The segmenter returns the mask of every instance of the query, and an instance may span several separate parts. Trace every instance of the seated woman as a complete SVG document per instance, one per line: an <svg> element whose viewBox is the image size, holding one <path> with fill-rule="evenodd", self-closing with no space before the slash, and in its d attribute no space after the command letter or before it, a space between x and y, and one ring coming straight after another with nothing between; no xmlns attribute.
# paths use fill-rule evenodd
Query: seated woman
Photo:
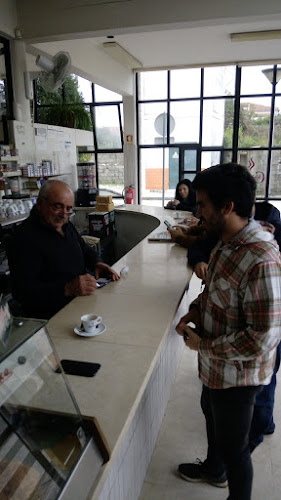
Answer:
<svg viewBox="0 0 281 500"><path fill-rule="evenodd" d="M175 199L168 202L166 208L170 208L172 209L189 211L194 212L196 208L196 195L195 191L191 188L191 181L187 179L183 179L177 184L176 188Z"/></svg>

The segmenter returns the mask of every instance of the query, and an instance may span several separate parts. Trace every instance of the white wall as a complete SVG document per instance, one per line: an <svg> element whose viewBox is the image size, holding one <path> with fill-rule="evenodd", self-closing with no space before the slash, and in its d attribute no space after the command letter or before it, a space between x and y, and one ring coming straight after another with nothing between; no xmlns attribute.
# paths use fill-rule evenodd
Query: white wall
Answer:
<svg viewBox="0 0 281 500"><path fill-rule="evenodd" d="M77 190L77 170L76 166L77 160L77 146L93 146L93 136L92 132L42 124L29 124L13 120L10 124L13 133L15 146L18 149L19 163L22 166L28 163L40 164L44 160L51 160L58 170L60 174L64 176L62 179L69 183L73 190Z"/></svg>

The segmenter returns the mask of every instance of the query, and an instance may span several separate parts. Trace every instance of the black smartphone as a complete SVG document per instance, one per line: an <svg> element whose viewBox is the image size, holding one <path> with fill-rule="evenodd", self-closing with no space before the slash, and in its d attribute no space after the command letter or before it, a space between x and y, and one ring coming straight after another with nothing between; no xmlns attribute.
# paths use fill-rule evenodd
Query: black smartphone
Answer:
<svg viewBox="0 0 281 500"><path fill-rule="evenodd" d="M170 224L170 222L166 220L164 220L164 223L168 228L172 228L172 224Z"/></svg>
<svg viewBox="0 0 281 500"><path fill-rule="evenodd" d="M111 276L107 277L109 278L101 277L96 280L98 285L98 288L100 288L106 285L110 282L112 281L112 277Z"/></svg>
<svg viewBox="0 0 281 500"><path fill-rule="evenodd" d="M64 359L61 362L62 367L65 373L71 375L75 375L89 377L93 377L97 372L101 366L101 365L97 363L79 361ZM56 370L56 373L61 373L61 370L59 366Z"/></svg>

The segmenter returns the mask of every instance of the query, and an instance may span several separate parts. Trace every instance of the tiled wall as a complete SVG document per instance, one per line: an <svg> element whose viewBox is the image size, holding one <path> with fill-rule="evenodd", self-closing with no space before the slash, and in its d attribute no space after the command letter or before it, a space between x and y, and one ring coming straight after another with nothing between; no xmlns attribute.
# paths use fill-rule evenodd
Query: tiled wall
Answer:
<svg viewBox="0 0 281 500"><path fill-rule="evenodd" d="M136 500L139 496L161 424L170 394L171 387L184 345L182 338L175 331L175 326L179 320L187 311L188 298L185 293L179 307L172 326L168 334L160 344L155 361L139 394L139 398L132 410L121 436L114 449L110 460L106 466L102 477L93 495L91 500Z"/></svg>

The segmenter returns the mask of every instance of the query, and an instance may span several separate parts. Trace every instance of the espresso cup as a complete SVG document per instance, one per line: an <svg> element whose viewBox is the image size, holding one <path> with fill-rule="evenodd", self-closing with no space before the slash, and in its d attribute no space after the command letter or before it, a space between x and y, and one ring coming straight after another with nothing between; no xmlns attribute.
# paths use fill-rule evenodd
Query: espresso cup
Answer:
<svg viewBox="0 0 281 500"><path fill-rule="evenodd" d="M86 333L95 333L95 332L102 320L102 317L98 316L95 314L86 314L81 317L81 322Z"/></svg>

